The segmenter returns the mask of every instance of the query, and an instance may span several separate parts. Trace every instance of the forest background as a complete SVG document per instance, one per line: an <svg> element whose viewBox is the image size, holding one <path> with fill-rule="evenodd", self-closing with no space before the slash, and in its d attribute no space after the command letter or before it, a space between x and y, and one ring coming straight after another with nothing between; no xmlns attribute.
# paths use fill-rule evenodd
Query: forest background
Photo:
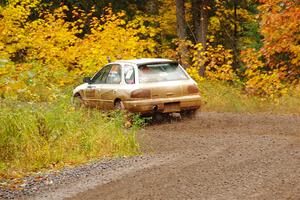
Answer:
<svg viewBox="0 0 300 200"><path fill-rule="evenodd" d="M257 96L274 100L288 93L292 90L299 90L300 66L300 3L295 0L216 0L212 1L204 0L141 0L119 1L108 0L102 1L58 0L54 1L44 0L16 0L6 1L2 0L0 10L0 94L2 98L12 97L22 101L52 101L58 98L67 87L77 85L85 75L91 75L107 63L107 55L113 60L149 57L160 57L178 60L198 82L208 79L221 81L232 84L239 84L244 94Z"/></svg>
<svg viewBox="0 0 300 200"><path fill-rule="evenodd" d="M0 159L0 171L7 175L19 170L33 170L68 163L78 163L103 156L133 155L139 151L133 132L124 135L120 116L108 118L99 114L73 110L70 104L71 89L81 83L83 77L92 75L107 63L107 55L111 60L154 57L167 58L179 61L199 84L200 91L205 103L203 111L220 111L300 113L300 2L296 0L120 0L52 0L0 0Z"/></svg>

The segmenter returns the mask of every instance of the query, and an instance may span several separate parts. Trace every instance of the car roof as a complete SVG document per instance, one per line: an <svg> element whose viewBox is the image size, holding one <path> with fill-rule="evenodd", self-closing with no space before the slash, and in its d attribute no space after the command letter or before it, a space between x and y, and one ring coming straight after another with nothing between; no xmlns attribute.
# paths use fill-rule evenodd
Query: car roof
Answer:
<svg viewBox="0 0 300 200"><path fill-rule="evenodd" d="M145 64L160 62L175 62L173 61L168 59L156 58L142 58L140 59L123 60L119 60L114 62L115 63L129 63L138 65Z"/></svg>

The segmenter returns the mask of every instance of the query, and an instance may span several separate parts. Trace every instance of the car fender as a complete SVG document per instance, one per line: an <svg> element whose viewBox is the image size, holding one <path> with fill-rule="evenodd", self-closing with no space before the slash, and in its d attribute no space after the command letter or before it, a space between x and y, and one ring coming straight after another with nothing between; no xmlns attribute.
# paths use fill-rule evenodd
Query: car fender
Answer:
<svg viewBox="0 0 300 200"><path fill-rule="evenodd" d="M76 94L79 94L82 98L83 94L83 90L87 88L88 84L89 83L86 83L82 84L78 86L73 90L71 100L72 105L73 103L73 101Z"/></svg>

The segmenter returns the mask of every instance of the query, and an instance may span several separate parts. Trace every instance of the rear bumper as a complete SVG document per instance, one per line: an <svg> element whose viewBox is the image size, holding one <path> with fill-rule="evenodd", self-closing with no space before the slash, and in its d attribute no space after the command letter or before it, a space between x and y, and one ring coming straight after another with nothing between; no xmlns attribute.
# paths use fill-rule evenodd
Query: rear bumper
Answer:
<svg viewBox="0 0 300 200"><path fill-rule="evenodd" d="M160 112L170 112L166 110L165 109L165 104L172 103L179 103L179 109L178 111L195 109L194 110L201 108L201 99L200 95L188 95L190 96L185 96L169 98L146 99L129 101L125 101L123 102L126 109L127 110L131 112L134 112L143 114L150 113L154 111L153 109L157 106L157 111Z"/></svg>

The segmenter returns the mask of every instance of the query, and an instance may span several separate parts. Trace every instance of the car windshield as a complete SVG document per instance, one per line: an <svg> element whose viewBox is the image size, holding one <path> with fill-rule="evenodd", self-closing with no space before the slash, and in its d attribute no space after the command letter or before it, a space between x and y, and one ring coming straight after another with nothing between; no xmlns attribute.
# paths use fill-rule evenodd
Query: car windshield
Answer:
<svg viewBox="0 0 300 200"><path fill-rule="evenodd" d="M179 66L178 63L154 63L156 64L151 63L151 64L140 65L138 68L139 78L139 82L142 83L148 83L166 81L184 80L188 79L187 75L184 72Z"/></svg>

